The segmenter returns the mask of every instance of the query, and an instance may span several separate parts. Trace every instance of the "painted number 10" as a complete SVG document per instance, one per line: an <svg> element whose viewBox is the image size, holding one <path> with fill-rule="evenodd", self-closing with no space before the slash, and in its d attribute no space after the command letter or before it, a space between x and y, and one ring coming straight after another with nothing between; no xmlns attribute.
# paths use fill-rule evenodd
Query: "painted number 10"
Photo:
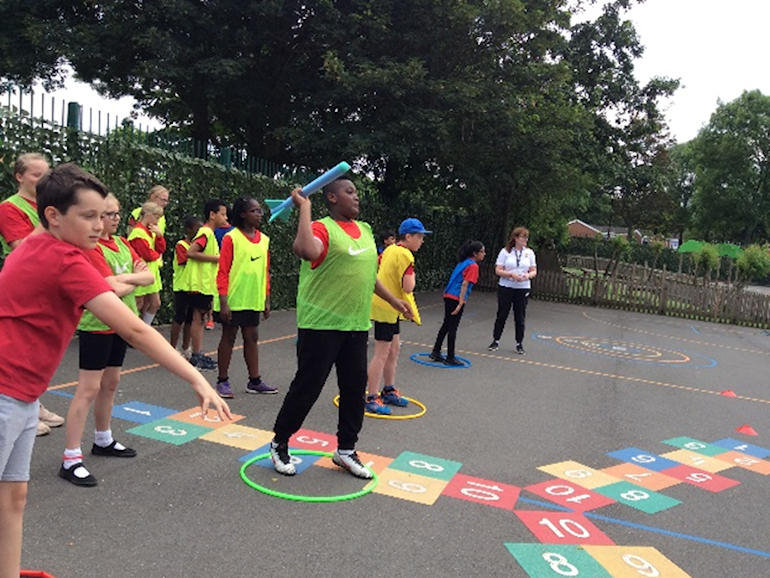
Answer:
<svg viewBox="0 0 770 578"><path fill-rule="evenodd" d="M463 495L476 499L486 501L495 501L500 500L500 496L493 492L503 492L503 489L495 485L488 485L468 480L466 484L473 487L465 487L460 490Z"/></svg>
<svg viewBox="0 0 770 578"><path fill-rule="evenodd" d="M565 532L577 538L586 538L590 536L590 532L586 528L576 521L569 519L559 519L558 524L564 532L560 531L548 518L542 518L537 524L545 526L550 530L559 538L561 539L565 538Z"/></svg>

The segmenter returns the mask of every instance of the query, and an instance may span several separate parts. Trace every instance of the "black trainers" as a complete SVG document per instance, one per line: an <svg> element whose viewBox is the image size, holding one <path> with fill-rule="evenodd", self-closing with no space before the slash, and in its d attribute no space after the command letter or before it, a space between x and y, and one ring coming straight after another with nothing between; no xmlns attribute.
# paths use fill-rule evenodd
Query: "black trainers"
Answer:
<svg viewBox="0 0 770 578"><path fill-rule="evenodd" d="M464 366L463 362L454 357L448 357L443 360L444 365L453 366L459 367L460 366Z"/></svg>
<svg viewBox="0 0 770 578"><path fill-rule="evenodd" d="M525 351L522 344L520 343L518 343L516 347L516 352L517 354L522 355L526 352Z"/></svg>
<svg viewBox="0 0 770 578"><path fill-rule="evenodd" d="M440 353L432 352L431 352L429 356L430 360L435 362L442 363L444 362L444 358Z"/></svg>
<svg viewBox="0 0 770 578"><path fill-rule="evenodd" d="M283 475L292 476L296 474L296 469L291 460L291 457L288 450L288 444L276 444L271 441L270 452L270 456L276 471Z"/></svg>
<svg viewBox="0 0 770 578"><path fill-rule="evenodd" d="M493 340L488 347L488 351L497 351L499 347L499 343L497 340Z"/></svg>
<svg viewBox="0 0 770 578"><path fill-rule="evenodd" d="M133 449L124 446L121 450L116 448L117 441L113 440L111 444L105 447L99 446L93 443L91 453L94 455L112 457L116 457L131 458L136 456L137 452Z"/></svg>
<svg viewBox="0 0 770 578"><path fill-rule="evenodd" d="M92 487L98 484L97 479L87 470L82 462L77 462L68 469L62 464L59 471L59 476L77 486L86 487Z"/></svg>

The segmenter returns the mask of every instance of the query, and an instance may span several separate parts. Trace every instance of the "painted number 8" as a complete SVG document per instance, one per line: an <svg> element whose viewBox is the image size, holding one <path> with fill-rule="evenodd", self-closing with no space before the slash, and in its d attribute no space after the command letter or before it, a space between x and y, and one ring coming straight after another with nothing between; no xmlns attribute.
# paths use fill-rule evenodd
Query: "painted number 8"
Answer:
<svg viewBox="0 0 770 578"><path fill-rule="evenodd" d="M631 554L626 554L622 556L624 562L636 570L641 575L653 578L660 576L659 571L651 564L639 556Z"/></svg>
<svg viewBox="0 0 770 578"><path fill-rule="evenodd" d="M551 569L556 573L563 576L575 576L579 575L579 571L574 565L570 564L564 556L557 553L546 552L542 554L543 559L548 563Z"/></svg>
<svg viewBox="0 0 770 578"><path fill-rule="evenodd" d="M434 472L440 472L444 470L444 468L437 464L433 464L429 463L424 460L410 460L409 465L415 468L424 469Z"/></svg>

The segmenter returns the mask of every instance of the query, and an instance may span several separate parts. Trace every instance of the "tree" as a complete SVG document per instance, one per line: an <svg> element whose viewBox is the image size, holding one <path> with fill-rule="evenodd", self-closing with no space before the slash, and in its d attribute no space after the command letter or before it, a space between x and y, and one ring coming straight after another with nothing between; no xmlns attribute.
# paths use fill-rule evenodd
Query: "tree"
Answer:
<svg viewBox="0 0 770 578"><path fill-rule="evenodd" d="M669 215L667 221L667 232L677 232L680 245L682 244L684 233L690 227L692 218L692 205L695 189L696 161L694 151L693 140L685 143L676 145L670 149L670 163L665 186L674 209Z"/></svg>
<svg viewBox="0 0 770 578"><path fill-rule="evenodd" d="M698 134L693 145L697 162L694 203L694 225L699 234L708 239L746 244L770 238L770 98L757 91L743 93L738 99L726 104L720 103L706 127Z"/></svg>
<svg viewBox="0 0 770 578"><path fill-rule="evenodd" d="M25 0L4 0L0 5L0 88L5 89L15 84L28 88L37 80L42 80L47 88L51 89L62 84L63 80L60 70L65 52L66 29L60 18L61 11L70 3L66 0L62 2L51 0L36 0L32 2Z"/></svg>

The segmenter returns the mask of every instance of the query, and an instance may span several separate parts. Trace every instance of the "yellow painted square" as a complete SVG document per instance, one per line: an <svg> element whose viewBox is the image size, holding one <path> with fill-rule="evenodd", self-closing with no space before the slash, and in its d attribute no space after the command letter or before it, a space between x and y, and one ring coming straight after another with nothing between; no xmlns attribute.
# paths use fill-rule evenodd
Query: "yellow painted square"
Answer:
<svg viewBox="0 0 770 578"><path fill-rule="evenodd" d="M765 475L770 475L770 462L738 451L728 451L717 456L720 460L724 460L734 466L742 468Z"/></svg>
<svg viewBox="0 0 770 578"><path fill-rule="evenodd" d="M561 479L567 480L588 489L591 489L611 484L617 483L620 479L589 467L574 461L565 461L536 468Z"/></svg>
<svg viewBox="0 0 770 578"><path fill-rule="evenodd" d="M660 455L664 457L681 463L693 467L712 473L716 473L733 467L724 460L720 460L713 457L706 456L686 449L680 449L674 451L668 452Z"/></svg>
<svg viewBox="0 0 770 578"><path fill-rule="evenodd" d="M448 482L442 480L391 469L386 469L379 475L379 481L373 492L428 505L432 505L438 499Z"/></svg>
<svg viewBox="0 0 770 578"><path fill-rule="evenodd" d="M263 446L272 440L274 434L270 431L234 424L228 424L213 430L200 437L199 439L230 446L250 451L253 451Z"/></svg>
<svg viewBox="0 0 770 578"><path fill-rule="evenodd" d="M615 578L638 578L642 576L657 576L669 578L691 578L689 575L653 547L631 546L621 546L583 545L582 548L598 562Z"/></svg>
<svg viewBox="0 0 770 578"><path fill-rule="evenodd" d="M361 462L366 466L371 469L379 476L388 466L393 460L393 458L357 451L357 454ZM321 457L314 464L314 465L332 469L339 469L339 467L332 462L331 458Z"/></svg>
<svg viewBox="0 0 770 578"><path fill-rule="evenodd" d="M197 406L166 417L165 419L170 419L198 425L209 428L219 428L240 420L246 417L242 415L232 414L232 421L221 420L214 410L209 410L207 415L203 417L200 407Z"/></svg>
<svg viewBox="0 0 770 578"><path fill-rule="evenodd" d="M682 481L655 471L646 469L638 465L629 463L623 463L612 467L604 468L600 471L619 478L650 490L656 491L670 487L681 483Z"/></svg>

